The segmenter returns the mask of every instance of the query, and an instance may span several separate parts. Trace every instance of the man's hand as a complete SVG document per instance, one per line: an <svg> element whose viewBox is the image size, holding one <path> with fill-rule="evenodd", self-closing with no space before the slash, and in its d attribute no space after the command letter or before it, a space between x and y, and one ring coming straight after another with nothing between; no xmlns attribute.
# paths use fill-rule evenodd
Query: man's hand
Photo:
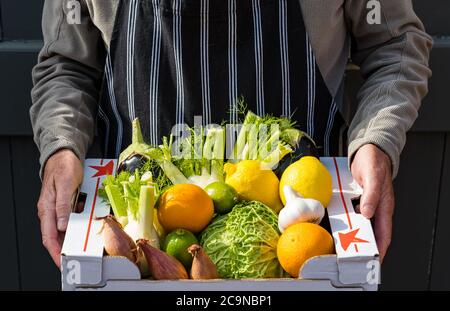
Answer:
<svg viewBox="0 0 450 311"><path fill-rule="evenodd" d="M57 152L48 159L45 166L41 191L38 203L38 214L41 226L42 241L57 266L60 267L60 256L63 239L67 226L69 215L71 211L71 200L78 187L82 182L83 174L82 164L78 158L72 151L64 149Z"/></svg>
<svg viewBox="0 0 450 311"><path fill-rule="evenodd" d="M392 170L390 158L384 152L374 145L368 144L359 149L354 158L351 167L352 173L356 181L360 184L363 189L363 193L360 203L360 210L363 216L370 219L373 218L373 224L381 261L383 260L391 241L392 229L392 219L394 210L395 202L392 181Z"/></svg>

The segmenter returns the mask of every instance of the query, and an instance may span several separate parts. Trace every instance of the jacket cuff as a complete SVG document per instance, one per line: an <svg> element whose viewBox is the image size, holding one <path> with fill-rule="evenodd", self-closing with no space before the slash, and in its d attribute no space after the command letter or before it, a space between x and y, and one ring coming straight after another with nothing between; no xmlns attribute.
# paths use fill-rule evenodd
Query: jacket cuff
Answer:
<svg viewBox="0 0 450 311"><path fill-rule="evenodd" d="M54 154L58 151L64 149L68 149L74 152L75 155L79 158L82 163L84 163L85 155L76 144L69 140L63 137L56 137L55 140L42 147L40 151L41 155L40 156L40 163L41 165L39 175L42 180L44 172L45 165L48 159Z"/></svg>
<svg viewBox="0 0 450 311"><path fill-rule="evenodd" d="M376 146L380 149L387 154L391 161L392 171L392 180L397 176L399 168L399 162L400 154L397 150L397 148L392 142L385 138L381 136L372 136L370 137L358 138L350 142L348 149L348 164L350 168L355 155L358 150L365 145L372 144Z"/></svg>

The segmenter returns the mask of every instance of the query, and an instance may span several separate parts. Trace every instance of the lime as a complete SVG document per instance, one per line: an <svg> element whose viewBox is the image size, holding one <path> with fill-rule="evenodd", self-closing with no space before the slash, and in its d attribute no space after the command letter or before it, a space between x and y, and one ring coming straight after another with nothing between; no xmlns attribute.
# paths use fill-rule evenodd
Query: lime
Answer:
<svg viewBox="0 0 450 311"><path fill-rule="evenodd" d="M168 254L173 256L177 259L188 269L190 268L193 260L192 256L187 250L190 246L194 244L198 244L198 241L194 234L184 229L176 229L167 235L164 241L163 250Z"/></svg>
<svg viewBox="0 0 450 311"><path fill-rule="evenodd" d="M224 214L230 212L234 206L238 203L239 200L237 191L231 186L223 182L213 182L205 188L205 190L213 201L214 205L215 212L219 214Z"/></svg>

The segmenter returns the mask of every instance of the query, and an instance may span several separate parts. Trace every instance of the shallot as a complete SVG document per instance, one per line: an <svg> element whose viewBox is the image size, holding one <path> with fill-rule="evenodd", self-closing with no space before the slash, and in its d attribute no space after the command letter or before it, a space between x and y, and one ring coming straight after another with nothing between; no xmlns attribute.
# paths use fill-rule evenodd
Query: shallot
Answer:
<svg viewBox="0 0 450 311"><path fill-rule="evenodd" d="M142 250L144 254L148 264L149 271L153 278L157 280L167 280L188 279L188 275L186 270L182 264L176 259L172 256L167 254L160 250L150 245L148 240L143 239L139 239L137 242L138 248Z"/></svg>
<svg viewBox="0 0 450 311"><path fill-rule="evenodd" d="M191 253L193 257L193 261L191 269L191 279L218 279L219 277L216 266L205 252L199 244L193 244L188 249L189 253Z"/></svg>

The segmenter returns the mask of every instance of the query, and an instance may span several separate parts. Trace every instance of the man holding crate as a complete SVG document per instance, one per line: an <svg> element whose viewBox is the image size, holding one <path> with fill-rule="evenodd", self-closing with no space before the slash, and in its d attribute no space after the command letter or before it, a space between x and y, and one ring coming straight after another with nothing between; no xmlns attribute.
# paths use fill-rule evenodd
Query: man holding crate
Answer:
<svg viewBox="0 0 450 311"><path fill-rule="evenodd" d="M36 142L40 150L43 184L38 206L43 242L56 264L60 264L61 243L71 209L70 199L82 180L82 162L89 151L106 157L115 158L131 141L131 120L140 117L146 141L158 145L162 136L169 133L173 124L193 124L193 117L201 115L205 124L218 123L225 119L232 123L238 121L233 109L240 95L249 103L249 109L258 113L290 116L319 144L321 155L348 155L353 176L364 189L360 211L368 218L372 218L381 258L385 255L391 239L394 198L392 182L398 171L400 154L405 144L406 134L416 119L421 101L427 92L427 81L431 74L427 64L432 43L409 0L337 0L329 1L307 0L114 0L108 1L86 0L77 1L45 0L43 27L45 43L33 72L34 86L32 93L33 105L30 112ZM360 67L364 82L358 94L357 108L343 101L343 79L349 57ZM70 14L78 14L71 23Z"/></svg>

